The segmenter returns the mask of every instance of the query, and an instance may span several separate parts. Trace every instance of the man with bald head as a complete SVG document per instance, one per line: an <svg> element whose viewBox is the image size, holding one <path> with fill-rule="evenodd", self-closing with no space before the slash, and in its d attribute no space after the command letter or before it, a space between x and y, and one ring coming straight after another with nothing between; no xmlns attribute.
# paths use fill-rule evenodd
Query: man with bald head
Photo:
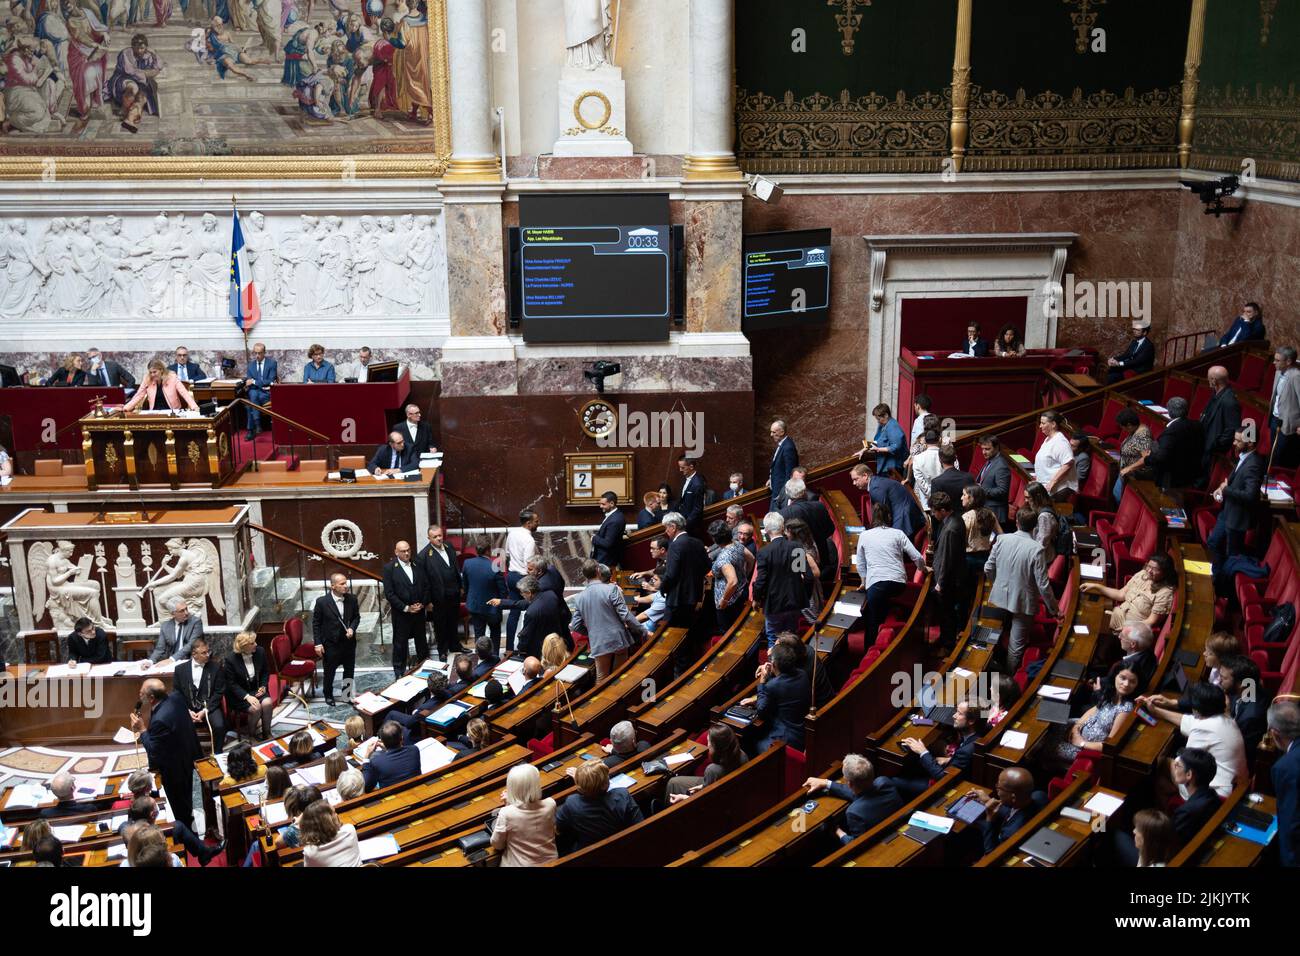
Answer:
<svg viewBox="0 0 1300 956"><path fill-rule="evenodd" d="M55 818L92 812L95 808L93 804L79 802L75 800L75 792L76 786L75 779L70 773L60 772L53 777L49 785L58 802L53 806L42 809L39 815L43 818Z"/></svg>
<svg viewBox="0 0 1300 956"><path fill-rule="evenodd" d="M1009 767L1000 772L994 792L986 796L981 791L971 790L967 795L983 804L985 808L985 815L977 824L983 835L983 849L985 854L989 853L1023 827L1034 814L1046 802L1044 793L1034 790L1033 774L1021 767Z"/></svg>
<svg viewBox="0 0 1300 956"><path fill-rule="evenodd" d="M1242 422L1241 406L1230 384L1228 369L1222 366L1214 366L1207 371L1207 380L1213 394L1200 416L1203 433L1204 445L1201 467L1200 487L1204 487L1215 458L1223 455L1231 449L1235 432L1240 429Z"/></svg>
<svg viewBox="0 0 1300 956"><path fill-rule="evenodd" d="M385 565L382 577L385 596L390 605L393 637L392 666L396 677L401 677L406 671L409 641L414 638L417 657L422 664L427 654L427 645L424 610L429 588L425 572L420 563L412 560L411 544L405 540L395 543L393 560Z"/></svg>
<svg viewBox="0 0 1300 956"><path fill-rule="evenodd" d="M130 727L147 753L149 767L161 775L164 793L176 819L193 829L192 785L195 760L203 755L185 697L178 690L169 693L163 681L151 677L142 683L137 710L130 715Z"/></svg>
<svg viewBox="0 0 1300 956"><path fill-rule="evenodd" d="M400 476L408 469L418 467L418 457L413 456L403 430L393 430L389 435L389 439L387 443L378 447L368 464L369 473L378 476Z"/></svg>

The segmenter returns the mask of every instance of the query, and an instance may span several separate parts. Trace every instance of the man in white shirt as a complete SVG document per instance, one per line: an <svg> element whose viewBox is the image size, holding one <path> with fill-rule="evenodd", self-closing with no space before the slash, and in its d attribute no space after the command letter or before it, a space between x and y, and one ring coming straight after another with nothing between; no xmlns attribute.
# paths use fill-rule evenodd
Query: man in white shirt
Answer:
<svg viewBox="0 0 1300 956"><path fill-rule="evenodd" d="M517 587L518 583L528 572L528 561L538 552L534 535L541 519L532 509L524 509L519 514L519 525L508 532L506 539L507 573L506 582L509 597L517 601L522 599ZM522 611L517 609L510 609L507 620L506 650L515 650L515 637Z"/></svg>
<svg viewBox="0 0 1300 956"><path fill-rule="evenodd" d="M1270 405L1270 423L1273 439L1272 465L1291 469L1300 463L1300 368L1296 367L1297 352L1293 346L1283 346L1276 349L1274 356L1276 375Z"/></svg>
<svg viewBox="0 0 1300 956"><path fill-rule="evenodd" d="M1068 438L1060 429L1060 419L1057 413L1049 410L1041 414L1039 422L1040 429L1045 437L1035 457L1034 466L1034 478L1057 500L1064 500L1077 490L1078 482L1073 449Z"/></svg>
<svg viewBox="0 0 1300 956"><path fill-rule="evenodd" d="M358 359L353 368L353 373L350 377L355 378L357 383L366 383L368 380L368 368L371 362L372 354L371 349L367 346L363 346L358 353Z"/></svg>
<svg viewBox="0 0 1300 956"><path fill-rule="evenodd" d="M916 396L913 403L914 417L911 428L910 442L912 446L916 445L923 435L924 429L924 420L929 413L933 402L928 395L922 394Z"/></svg>
<svg viewBox="0 0 1300 956"><path fill-rule="evenodd" d="M422 412L418 405L412 403L406 405L404 411L406 420L399 426L399 430L404 434L406 446L413 462L418 462L419 456L425 452L436 451L432 446L432 434L430 426L422 421Z"/></svg>
<svg viewBox="0 0 1300 956"><path fill-rule="evenodd" d="M931 482L944 470L939 457L940 448L939 443L940 437L938 432L931 430L924 433L926 448L912 459L912 472L915 490L923 508L928 512Z"/></svg>

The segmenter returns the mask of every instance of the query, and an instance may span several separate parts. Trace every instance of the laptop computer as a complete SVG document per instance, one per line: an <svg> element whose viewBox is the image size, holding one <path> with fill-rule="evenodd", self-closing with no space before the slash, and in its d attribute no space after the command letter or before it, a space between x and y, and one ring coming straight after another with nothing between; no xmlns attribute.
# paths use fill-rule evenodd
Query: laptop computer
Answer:
<svg viewBox="0 0 1300 956"><path fill-rule="evenodd" d="M954 717L957 707L942 705L939 700L939 695L934 684L926 684L922 689L920 695L920 704L924 717L938 724L950 727L954 726Z"/></svg>
<svg viewBox="0 0 1300 956"><path fill-rule="evenodd" d="M1063 725L1069 723L1070 713L1070 704L1065 701L1058 701L1044 698L1039 701L1037 712L1037 718L1044 722Z"/></svg>
<svg viewBox="0 0 1300 956"><path fill-rule="evenodd" d="M1072 680L1077 680L1082 676L1085 670L1085 666L1082 662L1065 660L1058 660L1053 666L1050 672L1050 676Z"/></svg>
<svg viewBox="0 0 1300 956"><path fill-rule="evenodd" d="M831 615L826 622L828 626L846 630L850 629L862 618L844 614L837 613Z"/></svg>
<svg viewBox="0 0 1300 956"><path fill-rule="evenodd" d="M907 825L902 832L904 836L909 838L920 844L925 845L934 840L939 838L944 835L937 831L911 825Z"/></svg>
<svg viewBox="0 0 1300 956"><path fill-rule="evenodd" d="M1019 851L1023 852L1052 865L1057 864L1069 849L1077 842L1075 838L1061 832L1044 827L1040 829L1018 847Z"/></svg>

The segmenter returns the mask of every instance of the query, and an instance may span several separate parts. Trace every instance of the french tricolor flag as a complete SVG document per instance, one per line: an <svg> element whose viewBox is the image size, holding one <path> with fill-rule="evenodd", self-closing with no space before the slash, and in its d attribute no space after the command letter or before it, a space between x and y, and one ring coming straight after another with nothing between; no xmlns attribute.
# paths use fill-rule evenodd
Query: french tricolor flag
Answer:
<svg viewBox="0 0 1300 956"><path fill-rule="evenodd" d="M256 325L261 316L259 303L245 246L238 212L236 208L232 213L232 244L230 262L230 285L229 302L230 314L239 328L246 333Z"/></svg>

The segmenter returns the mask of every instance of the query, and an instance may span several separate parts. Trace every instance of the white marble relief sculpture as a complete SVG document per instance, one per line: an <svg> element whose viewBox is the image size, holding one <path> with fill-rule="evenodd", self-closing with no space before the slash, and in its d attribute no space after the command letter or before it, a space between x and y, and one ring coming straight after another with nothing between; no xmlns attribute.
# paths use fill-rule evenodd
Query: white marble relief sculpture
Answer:
<svg viewBox="0 0 1300 956"><path fill-rule="evenodd" d="M206 617L206 602L210 599L215 610L224 615L225 606L222 591L219 553L215 545L205 539L191 538L187 541L181 538L171 538L164 543L168 553L159 566L157 575L149 580L141 590L141 596L152 592L158 621L165 620L169 613L168 608L173 599L180 598L188 604L192 613L201 618Z"/></svg>
<svg viewBox="0 0 1300 956"><path fill-rule="evenodd" d="M39 621L41 608L49 611L53 627L59 630L71 629L78 618L86 617L103 626L112 626L112 621L105 616L101 607L101 585L90 577L93 554L84 554L76 563L71 559L76 549L71 541L61 540L55 543L39 542L28 548L27 562L33 597L32 605Z"/></svg>

